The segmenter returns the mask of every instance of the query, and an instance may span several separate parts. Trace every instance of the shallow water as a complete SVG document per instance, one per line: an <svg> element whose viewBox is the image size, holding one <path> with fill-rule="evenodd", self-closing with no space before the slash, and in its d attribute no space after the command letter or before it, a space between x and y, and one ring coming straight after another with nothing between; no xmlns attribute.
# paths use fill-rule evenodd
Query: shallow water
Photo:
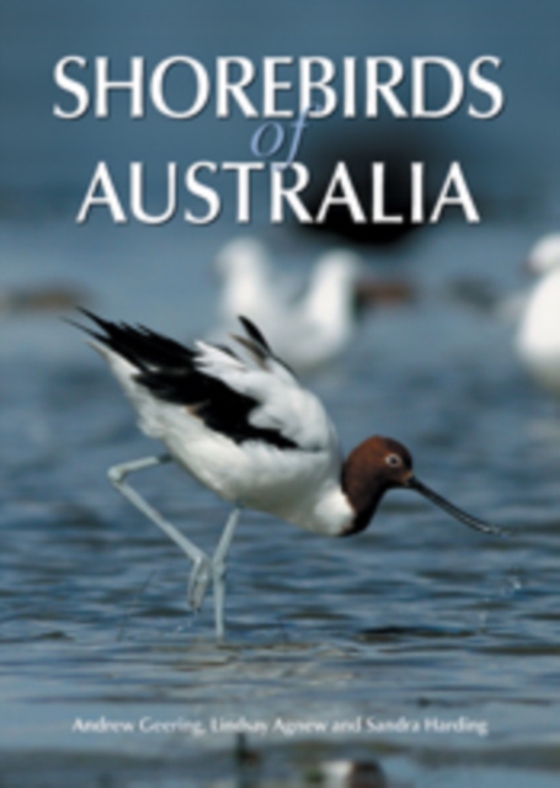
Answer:
<svg viewBox="0 0 560 788"><path fill-rule="evenodd" d="M458 275L489 276L504 292L517 283L514 263L533 237L535 228L489 223L473 232L454 224L391 256L392 271L412 274L424 296L413 306L371 315L344 360L310 383L325 401L347 449L373 431L394 436L412 448L419 477L464 508L509 530L502 540L473 532L411 493L390 493L369 530L350 540L322 540L259 513L245 513L230 557L226 644L213 643L211 599L195 617L186 606L187 563L175 547L113 491L104 476L108 465L150 453L155 446L136 430L133 414L103 364L72 327L51 316L2 320L0 415L2 481L0 520L1 605L0 666L2 777L5 785L192 785L221 784L297 785L326 779L330 762L345 759L378 763L389 785L557 785L559 768L558 739L560 652L558 594L560 427L551 404L528 381L512 355L512 327L446 299L447 285ZM197 232L128 233L125 245L118 233L50 224L32 231L19 225L3 226L6 277L39 281L44 263L31 250L44 248L48 273L90 288L101 313L142 322L185 339L210 326L214 291L207 264L221 239ZM138 475L136 482L146 495L201 546L211 548L227 515L227 507L173 466ZM277 253L289 263L295 248L305 262L315 254L315 243L284 235ZM133 732L79 733L74 725L103 719L133 726ZM248 726L253 757L234 757L235 737L226 723ZM188 732L140 732L145 717L169 724L182 719ZM311 729L291 734L289 723L311 723Z"/></svg>

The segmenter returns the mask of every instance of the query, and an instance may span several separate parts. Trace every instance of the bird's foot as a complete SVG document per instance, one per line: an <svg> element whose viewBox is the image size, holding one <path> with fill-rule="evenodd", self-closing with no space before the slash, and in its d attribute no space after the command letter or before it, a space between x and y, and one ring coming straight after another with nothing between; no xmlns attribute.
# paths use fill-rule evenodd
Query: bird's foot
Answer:
<svg viewBox="0 0 560 788"><path fill-rule="evenodd" d="M213 566L211 561L207 556L203 555L195 561L189 578L187 596L189 604L195 612L200 608L209 584L213 577Z"/></svg>

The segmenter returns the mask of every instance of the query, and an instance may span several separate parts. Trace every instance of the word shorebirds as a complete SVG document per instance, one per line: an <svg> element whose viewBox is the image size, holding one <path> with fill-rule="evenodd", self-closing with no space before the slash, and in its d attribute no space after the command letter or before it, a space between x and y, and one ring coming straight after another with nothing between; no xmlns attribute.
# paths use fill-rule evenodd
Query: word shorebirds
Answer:
<svg viewBox="0 0 560 788"><path fill-rule="evenodd" d="M556 396L560 395L560 233L552 233L541 238L530 252L527 262L528 271L539 276L539 280L531 293L525 306L516 340L516 349L520 358L536 381Z"/></svg>
<svg viewBox="0 0 560 788"><path fill-rule="evenodd" d="M209 583L213 582L217 638L223 638L226 559L243 506L267 512L319 535L348 536L366 529L384 493L395 487L415 490L470 527L488 533L500 534L500 530L467 514L421 483L413 473L410 451L393 439L376 436L363 441L343 463L335 429L320 402L311 392L302 387L288 367L275 356L259 329L246 318L239 317L247 336L235 336L236 349L198 341L193 350L146 328L110 322L82 309L96 325L95 329L79 325L94 339L91 343L103 356L140 415L139 426L148 436L161 439L168 450L163 456L152 456L112 467L107 474L117 490L167 534L193 562L187 597L194 610L200 606ZM125 480L129 474L173 459L194 477L234 506L211 559L139 495Z"/></svg>

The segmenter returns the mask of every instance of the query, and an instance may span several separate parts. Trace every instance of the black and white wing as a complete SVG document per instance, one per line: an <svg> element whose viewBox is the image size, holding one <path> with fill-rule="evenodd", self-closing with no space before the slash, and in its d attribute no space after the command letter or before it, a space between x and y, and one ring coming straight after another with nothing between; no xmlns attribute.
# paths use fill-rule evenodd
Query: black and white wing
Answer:
<svg viewBox="0 0 560 788"><path fill-rule="evenodd" d="M80 325L93 339L92 345L101 352L140 414L140 426L150 436L166 439L165 426L158 408L173 406L183 414L200 421L207 429L238 444L254 441L285 450L321 451L336 444L334 429L319 400L310 392L302 387L288 367L276 358L258 328L246 318L240 318L247 336L234 336L235 348L198 341L192 349L145 327L107 321L88 311L82 310L96 325L95 330Z"/></svg>

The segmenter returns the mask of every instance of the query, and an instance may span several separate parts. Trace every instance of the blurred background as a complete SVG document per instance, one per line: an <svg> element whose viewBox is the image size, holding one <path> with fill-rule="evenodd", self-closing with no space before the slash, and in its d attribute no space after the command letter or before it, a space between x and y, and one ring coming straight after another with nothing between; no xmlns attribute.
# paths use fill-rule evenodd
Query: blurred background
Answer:
<svg viewBox="0 0 560 788"><path fill-rule="evenodd" d="M557 592L560 509L560 430L555 399L533 381L516 354L515 340L533 284L520 269L539 236L560 229L560 7L555 0L470 1L286 0L282 3L175 0L76 4L65 0L4 0L0 9L0 256L0 566L0 698L1 783L7 785L158 784L221 785L346 784L358 772L366 785L558 785L559 623ZM115 494L104 478L108 466L155 450L135 427L134 415L108 373L74 329L59 318L81 302L110 318L141 322L186 341L225 323L223 268L214 263L230 240L251 234L268 251L272 291L301 292L323 254L341 248L360 258L360 277L404 287L402 303L376 303L350 325L336 353L307 380L327 404L346 451L370 433L389 434L411 446L421 478L471 512L512 529L512 537L501 542L469 532L402 493L387 499L372 529L354 540L319 540L260 514L247 514L232 553L228 604L229 642L221 649L212 643L211 604L194 618L185 605L187 568L181 556ZM340 119L309 122L299 156L322 183L337 158L348 161L358 179L371 160L386 160L392 184L391 207L406 201L408 161L426 160L436 191L451 160L460 161L482 216L481 225L466 225L460 211L449 209L441 223L403 233L359 232L333 217L324 232L268 223L267 178L256 179L251 225L235 225L233 191L221 177L222 216L206 228L182 222L186 193L180 189L178 216L164 226L113 225L104 210L94 209L85 226L74 222L97 161L106 160L126 203L129 161L146 162L149 210L162 209L166 162L177 160L180 174L193 161L251 161L250 138L263 120L215 119L213 103L192 122L168 121L149 107L144 120L128 119L128 96L113 96L110 120L53 118L52 105L64 98L51 77L56 61L69 54L109 57L116 78L126 78L130 56L143 55L149 71L167 55L190 54L212 70L217 55L245 55L258 64L264 55L393 56L408 64L414 55L445 55L466 71L473 58L487 54L503 59L496 78L506 94L505 110L493 121L475 121L462 109L443 121ZM276 716L333 721L361 716L487 720L491 735L355 734L235 741L233 736L85 736L71 733L74 718L136 720L148 713L160 719L225 717L275 720ZM147 496L205 548L213 544L227 512L222 504L178 470L166 468L138 480ZM430 95L436 103L445 86L435 82ZM281 307L297 315L297 307L287 297ZM170 79L170 97L181 86Z"/></svg>

